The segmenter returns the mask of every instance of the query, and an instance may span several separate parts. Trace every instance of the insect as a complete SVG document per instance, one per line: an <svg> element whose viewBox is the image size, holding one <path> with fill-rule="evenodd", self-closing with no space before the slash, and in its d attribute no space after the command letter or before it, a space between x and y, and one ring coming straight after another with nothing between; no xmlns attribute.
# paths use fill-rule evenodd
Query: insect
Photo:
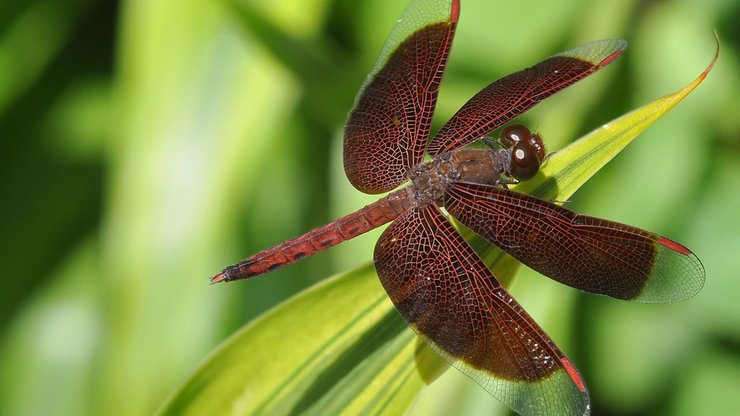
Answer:
<svg viewBox="0 0 740 416"><path fill-rule="evenodd" d="M378 240L374 255L375 268L384 288L403 318L436 352L514 410L523 414L589 414L590 404L585 382L571 361L505 289L442 212L441 207L461 223L536 271L574 288L619 299L647 302L673 302L694 296L704 284L704 268L691 250L668 238L627 225L575 213L559 205L507 189L507 185L534 177L546 153L541 137L518 124L504 128L497 142L486 136L547 97L611 63L626 47L624 40L595 41L552 56L534 66L491 83L472 98L428 141L436 99L460 13L459 0L412 0L391 33L372 72L360 90L344 130L344 164L347 177L358 190L373 194L393 192L360 210L232 265L210 279L213 283L242 279L264 274L391 222ZM489 148L470 148L465 146L482 138ZM393 191L408 180L411 185ZM433 158L424 162L425 153Z"/></svg>

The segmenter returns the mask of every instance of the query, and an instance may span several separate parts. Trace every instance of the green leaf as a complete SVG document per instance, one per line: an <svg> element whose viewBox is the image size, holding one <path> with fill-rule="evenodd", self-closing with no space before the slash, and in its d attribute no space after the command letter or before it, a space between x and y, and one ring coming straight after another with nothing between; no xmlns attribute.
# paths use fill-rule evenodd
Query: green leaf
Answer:
<svg viewBox="0 0 740 416"><path fill-rule="evenodd" d="M407 413L420 390L443 372L448 366L419 340L397 314L369 264L354 271L334 277L287 301L245 327L223 343L206 361L161 407L159 414L191 414L214 413L264 414L400 414ZM666 113L701 83L717 60L719 49L707 69L683 89L658 99L603 126L549 157L538 176L514 188L546 199L565 200L646 128ZM484 256L501 277L499 267L507 263L505 275L514 274L511 260L496 251Z"/></svg>
<svg viewBox="0 0 740 416"><path fill-rule="evenodd" d="M447 365L419 341L397 314L378 281L371 264L353 271L328 279L279 306L243 328L217 349L202 367L160 409L161 414L275 414L404 413L421 388L445 369Z"/></svg>

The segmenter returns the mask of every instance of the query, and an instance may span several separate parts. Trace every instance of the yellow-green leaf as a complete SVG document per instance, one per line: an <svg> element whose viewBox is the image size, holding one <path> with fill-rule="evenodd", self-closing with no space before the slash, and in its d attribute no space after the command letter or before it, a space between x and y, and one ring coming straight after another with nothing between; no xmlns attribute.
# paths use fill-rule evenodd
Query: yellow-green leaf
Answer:
<svg viewBox="0 0 740 416"><path fill-rule="evenodd" d="M243 328L229 339L208 358L206 362L160 409L160 414L260 414L269 415L292 414L354 414L403 413L426 382L435 378L446 366L437 355L421 344L398 315L382 288L370 264L327 280L289 300Z"/></svg>

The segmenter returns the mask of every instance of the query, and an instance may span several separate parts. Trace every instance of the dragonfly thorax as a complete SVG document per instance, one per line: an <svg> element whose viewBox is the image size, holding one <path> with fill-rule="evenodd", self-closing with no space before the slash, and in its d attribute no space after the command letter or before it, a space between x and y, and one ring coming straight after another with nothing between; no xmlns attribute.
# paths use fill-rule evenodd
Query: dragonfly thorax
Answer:
<svg viewBox="0 0 740 416"><path fill-rule="evenodd" d="M421 163L412 169L409 174L417 203L421 205L432 204L443 206L445 192L453 183L461 182L494 185L511 182L505 175L510 171L512 152L508 149L493 150L489 149L460 149L441 154L431 161Z"/></svg>

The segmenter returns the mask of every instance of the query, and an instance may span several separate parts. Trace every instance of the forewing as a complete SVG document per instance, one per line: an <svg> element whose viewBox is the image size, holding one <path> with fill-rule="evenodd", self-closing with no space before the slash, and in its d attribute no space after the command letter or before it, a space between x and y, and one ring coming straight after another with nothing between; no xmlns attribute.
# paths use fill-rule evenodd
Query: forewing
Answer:
<svg viewBox="0 0 740 416"><path fill-rule="evenodd" d="M498 399L521 414L561 415L566 414L587 414L589 410L589 397L581 376L570 361L519 304L510 296L459 233L455 230L436 206L431 205L407 211L387 228L376 245L375 266L383 286L399 312L419 336L455 367L472 378Z"/></svg>
<svg viewBox="0 0 740 416"><path fill-rule="evenodd" d="M626 47L626 42L622 40L602 40L588 43L550 57L532 67L500 79L486 87L472 98L443 126L430 143L428 151L432 156L463 146L477 139L516 117L544 99L603 67L618 57Z"/></svg>
<svg viewBox="0 0 740 416"><path fill-rule="evenodd" d="M534 197L493 186L475 184L459 183L448 189L445 198L445 209L463 224L531 268L559 282L578 289L621 299L650 303L661 303L679 301L692 297L702 289L705 276L704 269L698 258L687 248L667 238L632 226L579 214L555 204Z"/></svg>
<svg viewBox="0 0 740 416"><path fill-rule="evenodd" d="M443 0L424 1L416 0L409 5L392 31L372 71L358 94L345 126L344 137L344 166L347 177L356 188L364 192L373 194L389 191L407 180L408 170L422 160L427 141L438 91L451 45L459 12L459 0Z"/></svg>

